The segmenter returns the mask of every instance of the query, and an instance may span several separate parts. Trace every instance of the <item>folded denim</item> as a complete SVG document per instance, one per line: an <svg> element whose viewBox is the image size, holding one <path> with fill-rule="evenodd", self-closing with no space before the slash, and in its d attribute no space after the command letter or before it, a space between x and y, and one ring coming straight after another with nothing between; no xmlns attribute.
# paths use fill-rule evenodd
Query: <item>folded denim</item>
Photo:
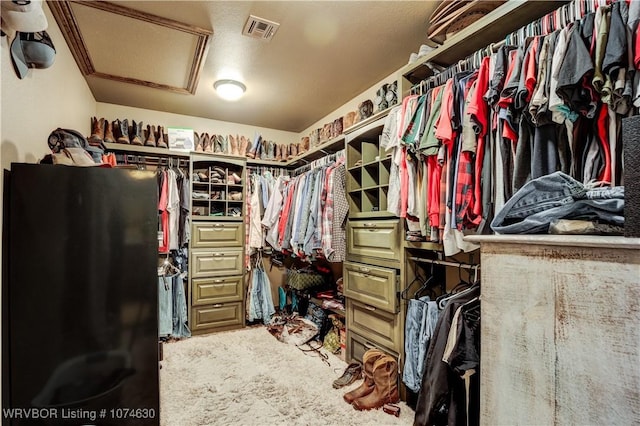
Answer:
<svg viewBox="0 0 640 426"><path fill-rule="evenodd" d="M498 234L518 234L547 233L551 221L558 219L578 219L597 220L601 222L624 226L624 187L599 187L593 188L586 186L567 175L561 172L555 172L528 182L511 198L497 214L491 224L491 228Z"/></svg>

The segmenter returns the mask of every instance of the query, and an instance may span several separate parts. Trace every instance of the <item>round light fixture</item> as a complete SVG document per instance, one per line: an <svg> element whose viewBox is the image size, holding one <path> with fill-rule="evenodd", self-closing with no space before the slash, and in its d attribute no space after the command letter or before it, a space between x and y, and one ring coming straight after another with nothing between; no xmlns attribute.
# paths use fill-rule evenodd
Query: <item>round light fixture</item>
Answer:
<svg viewBox="0 0 640 426"><path fill-rule="evenodd" d="M242 83L238 81L234 80L227 79L225 80L219 80L214 83L214 88L220 97L227 100L233 101L239 99L243 95L246 90L246 86Z"/></svg>

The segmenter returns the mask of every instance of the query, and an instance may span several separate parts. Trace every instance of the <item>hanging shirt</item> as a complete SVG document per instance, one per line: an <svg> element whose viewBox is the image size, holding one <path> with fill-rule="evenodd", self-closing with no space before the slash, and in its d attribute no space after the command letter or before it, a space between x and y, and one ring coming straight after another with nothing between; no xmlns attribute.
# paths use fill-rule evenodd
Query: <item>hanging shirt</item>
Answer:
<svg viewBox="0 0 640 426"><path fill-rule="evenodd" d="M169 214L168 209L169 185L166 171L161 171L159 176L161 180L159 198L158 209L160 213L160 226L163 234L163 238L159 248L159 253L167 253L169 250Z"/></svg>
<svg viewBox="0 0 640 426"><path fill-rule="evenodd" d="M346 169L344 165L344 158L341 158L337 163L333 173L333 216L331 234L331 246L326 254L327 260L331 262L343 262L346 258L346 223L349 207L346 195Z"/></svg>
<svg viewBox="0 0 640 426"><path fill-rule="evenodd" d="M170 169L167 171L168 189L168 193L167 210L169 214L169 250L179 250L179 232L180 210L180 197L177 182L176 172Z"/></svg>

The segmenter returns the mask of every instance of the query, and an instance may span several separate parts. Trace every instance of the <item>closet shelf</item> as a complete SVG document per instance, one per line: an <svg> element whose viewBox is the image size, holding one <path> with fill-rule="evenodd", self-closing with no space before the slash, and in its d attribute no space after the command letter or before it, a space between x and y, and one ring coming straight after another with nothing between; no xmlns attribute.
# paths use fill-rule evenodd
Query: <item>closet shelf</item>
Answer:
<svg viewBox="0 0 640 426"><path fill-rule="evenodd" d="M339 315L343 317L345 316L345 310L330 308L325 309L323 308L324 309ZM309 300L315 304L320 307L322 307L322 300L314 297L310 297Z"/></svg>
<svg viewBox="0 0 640 426"><path fill-rule="evenodd" d="M310 150L285 162L272 160L251 159L247 159L247 164L256 166L260 165L281 168L294 168L336 152L345 148L344 147L345 135L340 135L327 141L320 145L310 148Z"/></svg>
<svg viewBox="0 0 640 426"><path fill-rule="evenodd" d="M348 134L353 133L358 130L367 127L372 123L376 122L379 119L387 116L389 113L396 105L392 106L382 111L378 112L364 120L360 121L356 123L350 127L344 130L344 134Z"/></svg>
<svg viewBox="0 0 640 426"><path fill-rule="evenodd" d="M430 76L432 72L424 63L433 62L443 66L451 65L494 42L498 41L513 32L565 4L569 0L540 1L536 0L525 0L523 1L508 1L477 21L448 38L443 45L421 57L418 61L407 65L399 70L399 80L404 83L399 88L398 94L406 95L411 86Z"/></svg>
<svg viewBox="0 0 640 426"><path fill-rule="evenodd" d="M156 156L177 157L183 157L188 158L190 154L189 152L172 150L161 148L145 146L116 143L104 143L107 152L124 152L136 155L152 154Z"/></svg>
<svg viewBox="0 0 640 426"><path fill-rule="evenodd" d="M386 211L378 211L356 212L350 212L349 214L349 218L382 218L391 217L395 218L396 216L392 213L389 212L385 210Z"/></svg>
<svg viewBox="0 0 640 426"><path fill-rule="evenodd" d="M416 249L436 251L443 251L444 247L440 244L429 241L418 242L414 241L410 241L404 240L404 247L410 249Z"/></svg>

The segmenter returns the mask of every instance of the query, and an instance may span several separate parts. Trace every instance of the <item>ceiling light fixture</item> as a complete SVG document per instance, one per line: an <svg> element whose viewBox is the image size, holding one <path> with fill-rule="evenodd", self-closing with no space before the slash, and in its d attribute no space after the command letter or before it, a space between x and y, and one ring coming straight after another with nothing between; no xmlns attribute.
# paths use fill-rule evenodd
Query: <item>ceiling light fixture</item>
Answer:
<svg viewBox="0 0 640 426"><path fill-rule="evenodd" d="M224 99L232 101L237 100L243 95L246 90L246 86L242 83L238 81L229 79L219 80L214 83L214 88L220 97Z"/></svg>

